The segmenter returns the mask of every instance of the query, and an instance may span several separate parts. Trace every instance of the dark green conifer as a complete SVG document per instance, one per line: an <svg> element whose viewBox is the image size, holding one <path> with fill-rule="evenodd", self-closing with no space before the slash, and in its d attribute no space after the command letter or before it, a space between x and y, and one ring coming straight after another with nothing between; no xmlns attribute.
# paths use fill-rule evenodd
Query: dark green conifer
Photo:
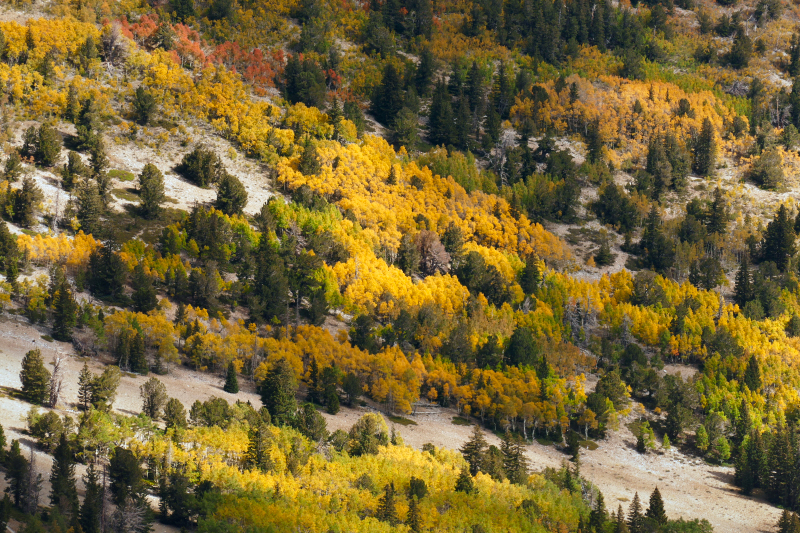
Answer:
<svg viewBox="0 0 800 533"><path fill-rule="evenodd" d="M19 376L22 384L22 393L29 402L40 405L44 403L48 396L48 390L51 375L45 366L39 349L35 349L27 352L22 361L22 369Z"/></svg>
<svg viewBox="0 0 800 533"><path fill-rule="evenodd" d="M74 453L71 445L67 438L66 432L62 432L57 446L53 455L53 461L50 478L51 487L50 500L51 506L58 509L62 515L70 517L77 517L79 513L79 507L75 475L75 464Z"/></svg>
<svg viewBox="0 0 800 533"><path fill-rule="evenodd" d="M226 380L223 389L226 392L233 394L239 393L239 387L237 374L235 364L232 362L230 362L227 369Z"/></svg>
<svg viewBox="0 0 800 533"><path fill-rule="evenodd" d="M650 497L649 506L646 512L646 517L656 522L656 523L664 525L668 522L664 507L664 503L659 490L656 486Z"/></svg>

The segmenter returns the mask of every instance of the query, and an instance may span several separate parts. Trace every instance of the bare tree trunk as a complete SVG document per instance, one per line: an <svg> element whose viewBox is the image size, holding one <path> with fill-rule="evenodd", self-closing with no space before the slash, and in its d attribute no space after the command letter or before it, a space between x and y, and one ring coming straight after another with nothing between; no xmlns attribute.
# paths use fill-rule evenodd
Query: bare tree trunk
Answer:
<svg viewBox="0 0 800 533"><path fill-rule="evenodd" d="M49 406L54 409L57 406L62 387L63 377L63 363L64 359L62 353L57 353L53 361L54 367L49 386Z"/></svg>

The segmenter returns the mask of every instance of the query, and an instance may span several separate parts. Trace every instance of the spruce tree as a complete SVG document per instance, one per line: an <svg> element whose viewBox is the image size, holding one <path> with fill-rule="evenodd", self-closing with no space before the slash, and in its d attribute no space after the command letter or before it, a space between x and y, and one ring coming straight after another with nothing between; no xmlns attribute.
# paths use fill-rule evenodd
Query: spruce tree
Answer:
<svg viewBox="0 0 800 533"><path fill-rule="evenodd" d="M183 428L187 427L187 423L186 410L182 403L177 398L169 398L165 404L163 417L166 428Z"/></svg>
<svg viewBox="0 0 800 533"><path fill-rule="evenodd" d="M61 171L62 183L62 188L67 191L72 191L76 184L77 178L84 177L88 174L88 169L77 152L69 151L68 154L68 162L63 166Z"/></svg>
<svg viewBox="0 0 800 533"><path fill-rule="evenodd" d="M420 512L417 497L415 496L411 496L409 502L409 506L408 515L405 523L409 528L411 532L416 533L420 533L421 529L420 520L421 522Z"/></svg>
<svg viewBox="0 0 800 533"><path fill-rule="evenodd" d="M22 384L22 393L29 402L42 405L48 396L48 390L50 379L50 373L45 366L39 349L35 349L27 352L22 361L22 370L20 374L20 380Z"/></svg>
<svg viewBox="0 0 800 533"><path fill-rule="evenodd" d="M269 452L272 436L266 423L260 423L251 428L249 434L249 441L247 450L245 454L244 462L247 467L267 471L271 469L272 465L272 461Z"/></svg>
<svg viewBox="0 0 800 533"><path fill-rule="evenodd" d="M303 145L303 152L300 159L298 169L303 175L313 175L318 173L321 169L316 147L312 141L310 136L306 136Z"/></svg>
<svg viewBox="0 0 800 533"><path fill-rule="evenodd" d="M59 285L53 298L53 311L54 315L53 338L60 341L68 341L71 339L72 331L77 322L77 315L78 305L75 301L68 281L64 278Z"/></svg>
<svg viewBox="0 0 800 533"><path fill-rule="evenodd" d="M223 389L226 392L233 394L239 393L239 387L237 374L235 364L231 361L228 366L227 371L226 380Z"/></svg>
<svg viewBox="0 0 800 533"><path fill-rule="evenodd" d="M92 177L97 184L97 190L104 207L107 207L110 201L111 179L107 172L109 162L106 153L105 144L100 136L92 144L90 148L90 155L89 160Z"/></svg>
<svg viewBox="0 0 800 533"><path fill-rule="evenodd" d="M443 81L439 81L435 88L429 112L428 131L428 138L430 143L434 145L447 145L452 142L453 114L450 95Z"/></svg>
<svg viewBox="0 0 800 533"><path fill-rule="evenodd" d="M3 173L3 179L11 183L16 182L23 173L22 160L20 154L17 150L13 150L6 160Z"/></svg>
<svg viewBox="0 0 800 533"><path fill-rule="evenodd" d="M143 262L139 262L135 267L131 281L133 292L131 296L131 300L135 311L143 313L147 313L156 308L158 303L156 292L152 279L145 271Z"/></svg>
<svg viewBox="0 0 800 533"><path fill-rule="evenodd" d="M501 443L501 451L503 455L503 467L510 482L520 484L524 483L528 475L528 470L527 459L524 455L522 448L518 440L511 435L507 430Z"/></svg>
<svg viewBox="0 0 800 533"><path fill-rule="evenodd" d="M665 512L663 499L662 498L658 487L656 487L650 497L649 506L646 512L646 517L660 524L666 524L668 520Z"/></svg>
<svg viewBox="0 0 800 533"><path fill-rule="evenodd" d="M103 208L103 204L96 184L86 180L78 192L76 217L80 225L80 229L87 235L96 235L101 231L100 218Z"/></svg>
<svg viewBox="0 0 800 533"><path fill-rule="evenodd" d="M139 184L139 192L140 202L139 209L142 216L147 219L156 218L160 212L162 203L166 200L163 174L155 165L148 163L143 169L138 178Z"/></svg>
<svg viewBox="0 0 800 533"><path fill-rule="evenodd" d="M630 533L644 533L644 518L642 514L642 509L638 493L637 491L629 509L627 522Z"/></svg>
<svg viewBox="0 0 800 533"><path fill-rule="evenodd" d="M38 142L36 147L34 156L36 161L43 166L48 167L52 167L57 161L61 151L62 145L61 137L54 128L47 124L43 124L39 129L38 134Z"/></svg>
<svg viewBox="0 0 800 533"><path fill-rule="evenodd" d="M43 193L34 180L27 175L23 180L21 189L14 190L11 197L13 208L13 213L12 220L24 227L31 227L35 225L38 212L38 205L43 197Z"/></svg>
<svg viewBox="0 0 800 533"><path fill-rule="evenodd" d="M139 85L134 94L133 107L134 114L138 123L145 126L149 123L156 110L156 102L151 92Z"/></svg>
<svg viewBox="0 0 800 533"><path fill-rule="evenodd" d="M161 419L162 411L168 399L166 388L162 382L153 376L146 382L140 386L140 394L143 404L142 409L142 413L154 420Z"/></svg>
<svg viewBox="0 0 800 533"><path fill-rule="evenodd" d="M397 513L395 498L396 494L394 484L395 483L391 482L384 487L384 493L379 500L378 504L378 508L375 515L378 520L389 523L394 526L400 523Z"/></svg>
<svg viewBox="0 0 800 533"><path fill-rule="evenodd" d="M761 244L763 260L774 262L781 272L785 272L788 266L789 261L795 252L795 247L794 242L796 237L793 222L790 218L787 209L785 205L781 205L773 220L768 224L762 245Z"/></svg>
<svg viewBox="0 0 800 533"><path fill-rule="evenodd" d="M100 111L96 100L92 98L87 98L81 107L76 126L78 143L82 150L90 149L99 138L98 134L101 126Z"/></svg>
<svg viewBox="0 0 800 533"><path fill-rule="evenodd" d="M226 172L224 172L219 180L217 187L217 195L214 206L227 215L239 215L247 204L248 194L244 186L238 178Z"/></svg>
<svg viewBox="0 0 800 533"><path fill-rule="evenodd" d="M28 461L21 453L19 441L15 439L11 444L10 449L5 459L5 465L6 470L5 479L8 483L8 492L12 495L15 506L21 507L25 488L25 480L28 470Z"/></svg>
<svg viewBox="0 0 800 533"><path fill-rule="evenodd" d="M145 375L148 373L149 369L145 353L144 339L141 333L137 331L130 341L129 356L130 371Z"/></svg>
<svg viewBox="0 0 800 533"><path fill-rule="evenodd" d="M50 478L51 488L50 501L52 506L59 509L60 513L65 516L78 517L79 509L75 475L75 465L74 454L66 433L62 432L57 446L54 452Z"/></svg>
<svg viewBox="0 0 800 533"><path fill-rule="evenodd" d="M79 386L78 393L78 404L81 410L88 411L91 406L92 394L92 389L95 378L94 374L90 370L87 362L85 362L80 373L78 382Z"/></svg>
<svg viewBox="0 0 800 533"><path fill-rule="evenodd" d="M597 498L590 514L589 523L590 529L594 531L602 531L608 519L608 514L606 509L602 492L598 492Z"/></svg>
<svg viewBox="0 0 800 533"><path fill-rule="evenodd" d="M85 476L84 477L85 493L83 504L80 509L79 522L83 533L101 533L100 526L100 521L102 510L103 500L103 489L100 483L98 474L93 463L90 463Z"/></svg>
<svg viewBox="0 0 800 533"><path fill-rule="evenodd" d="M625 513L622 512L622 505L621 503L617 509L616 523L614 526L614 533L628 533L628 525L625 521ZM600 531L599 529L596 531Z"/></svg>
<svg viewBox="0 0 800 533"><path fill-rule="evenodd" d="M716 186L714 193L712 202L709 208L706 224L708 232L712 234L725 234L729 218L722 190Z"/></svg>
<svg viewBox="0 0 800 533"><path fill-rule="evenodd" d="M693 165L694 171L700 175L707 176L713 173L716 161L716 144L714 127L709 118L705 118L702 125L701 131L694 143L693 156L694 154Z"/></svg>
<svg viewBox="0 0 800 533"><path fill-rule="evenodd" d="M372 99L371 111L377 120L381 123L390 127L394 125L394 121L397 114L400 110L403 102L402 85L402 81L396 68L393 63L388 63L384 69L383 76L381 83L376 90Z"/></svg>
<svg viewBox="0 0 800 533"><path fill-rule="evenodd" d="M762 381L760 367L755 355L751 355L748 361L744 376L744 382L751 391L757 393L761 391Z"/></svg>
<svg viewBox="0 0 800 533"><path fill-rule="evenodd" d="M270 412L273 424L277 426L288 425L292 420L297 410L295 395L296 387L296 380L293 368L285 358L274 362L267 376L262 382L259 387L262 403Z"/></svg>
<svg viewBox="0 0 800 533"><path fill-rule="evenodd" d="M460 451L469 465L469 471L472 476L476 475L482 468L484 458L488 446L481 428L477 424L473 426L473 431L469 440L461 447Z"/></svg>
<svg viewBox="0 0 800 533"><path fill-rule="evenodd" d="M745 253L742 258L739 269L735 277L734 296L734 302L742 308L750 301L754 298L754 289L750 269L750 261L747 253Z"/></svg>
<svg viewBox="0 0 800 533"><path fill-rule="evenodd" d="M463 492L467 494L470 494L476 491L474 484L474 481L472 476L467 468L462 468L456 481L455 490L457 492Z"/></svg>

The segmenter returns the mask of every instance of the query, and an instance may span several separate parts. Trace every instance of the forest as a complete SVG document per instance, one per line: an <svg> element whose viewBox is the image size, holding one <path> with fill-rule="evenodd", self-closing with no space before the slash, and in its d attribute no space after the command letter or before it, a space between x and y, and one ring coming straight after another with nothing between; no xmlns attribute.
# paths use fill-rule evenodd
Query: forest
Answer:
<svg viewBox="0 0 800 533"><path fill-rule="evenodd" d="M630 432L644 461L673 454L726 471L727 506L747 496L781 518L757 529L800 533L800 206L797 201L800 129L800 9L784 0L369 0L12 0L0 7L0 334L12 336L15 321L41 329L2 384L3 398L25 406L23 421L0 417L0 467L8 488L0 506L0 530L73 533L169 531L396 531L711 532L714 516L683 514L655 484L631 499L608 498L581 466L594 449ZM392 424L414 422L420 405L445 410L472 428L468 441L451 447L407 446ZM184 405L162 382L180 369L222 384L225 393L253 392L262 402L217 397ZM140 414L115 398L121 381L141 377ZM528 449L550 447L564 456L560 468L530 464ZM343 410L360 413L356 423L328 430L328 422ZM67 359L85 363L79 377L66 371Z"/></svg>

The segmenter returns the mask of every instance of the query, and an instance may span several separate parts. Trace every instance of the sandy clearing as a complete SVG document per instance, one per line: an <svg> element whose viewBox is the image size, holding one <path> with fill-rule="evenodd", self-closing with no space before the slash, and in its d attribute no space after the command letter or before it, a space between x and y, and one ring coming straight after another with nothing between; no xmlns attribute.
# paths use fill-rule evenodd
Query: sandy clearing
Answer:
<svg viewBox="0 0 800 533"><path fill-rule="evenodd" d="M582 457L582 473L604 491L610 511L621 503L625 509L636 491L645 499L656 485L660 487L670 517L708 518L718 532L757 533L771 531L779 516L779 510L758 499L740 496L730 483L733 473L731 468L712 466L673 449L667 453L642 456L635 451L635 438L621 420L620 430L612 434L593 451L585 451ZM56 342L50 343L40 339L49 330L31 325L22 317L2 315L0 319L0 386L18 388L20 384L18 375L22 358L27 350L38 346L48 364L57 351L73 354L71 345ZM469 437L472 427L452 424L455 410L432 407L424 410L432 413L410 416L418 425L395 425L395 429L407 444L418 449L426 443L457 450ZM239 399L260 407L260 400L251 383L241 380L242 392L234 396L221 390L222 380L219 376L199 373L181 367L173 369L170 375L159 377L167 388L168 394L181 400L188 409L195 400L204 400L216 395L231 401ZM32 444L24 432L24 419L30 405L8 397L0 397L0 421L10 438L20 438L22 443ZM136 414L141 410L139 387L148 377L123 375L114 407L119 413ZM525 446L533 470L559 466L568 457L554 447L536 443ZM69 357L61 413L66 413L77 399L77 376L84 362L76 357ZM369 406L352 409L344 407L336 417L323 412L330 430L347 429L362 415L373 408ZM45 475L50 471L50 457L37 451L40 468ZM668 371L684 373L690 371L680 365L669 365ZM102 363L92 360L89 367L96 373L102 371ZM488 443L499 445L499 439L493 434L487 434Z"/></svg>

